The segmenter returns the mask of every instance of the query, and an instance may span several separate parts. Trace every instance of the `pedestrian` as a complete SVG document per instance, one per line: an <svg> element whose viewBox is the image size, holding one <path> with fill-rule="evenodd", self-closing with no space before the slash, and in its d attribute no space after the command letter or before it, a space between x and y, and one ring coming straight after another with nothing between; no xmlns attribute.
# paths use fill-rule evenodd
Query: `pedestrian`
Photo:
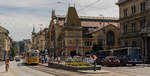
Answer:
<svg viewBox="0 0 150 76"><path fill-rule="evenodd" d="M42 64L44 64L44 57L42 57L41 60L42 60Z"/></svg>
<svg viewBox="0 0 150 76"><path fill-rule="evenodd" d="M5 62L5 69L7 73L9 68L10 62L8 58Z"/></svg>
<svg viewBox="0 0 150 76"><path fill-rule="evenodd" d="M59 64L60 62L60 57L57 57L57 60Z"/></svg>
<svg viewBox="0 0 150 76"><path fill-rule="evenodd" d="M48 59L49 58L45 57L45 63L47 63Z"/></svg>

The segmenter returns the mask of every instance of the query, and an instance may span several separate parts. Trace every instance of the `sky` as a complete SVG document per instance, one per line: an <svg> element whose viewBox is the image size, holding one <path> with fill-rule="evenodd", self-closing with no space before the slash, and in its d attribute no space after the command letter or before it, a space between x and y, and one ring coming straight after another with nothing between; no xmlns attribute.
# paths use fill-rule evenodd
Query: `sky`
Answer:
<svg viewBox="0 0 150 76"><path fill-rule="evenodd" d="M68 7L74 5L75 5L77 11L79 16L98 16L102 15L106 17L119 17L119 9L117 5L115 3L119 0L0 0L0 25L8 30L9 30L10 34L9 34L12 39L16 41L20 41L24 39L31 39L31 33L33 29L34 26L37 33L42 27L42 29L48 27L51 19L51 13L52 9L55 9L56 15L66 15ZM44 26L39 26L42 24Z"/></svg>

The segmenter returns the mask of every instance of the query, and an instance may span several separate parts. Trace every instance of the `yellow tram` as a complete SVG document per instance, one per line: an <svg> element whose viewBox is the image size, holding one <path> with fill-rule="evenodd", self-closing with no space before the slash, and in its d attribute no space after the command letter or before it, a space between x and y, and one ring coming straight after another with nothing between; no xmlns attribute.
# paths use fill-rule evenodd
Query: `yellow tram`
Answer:
<svg viewBox="0 0 150 76"><path fill-rule="evenodd" d="M24 63L29 64L38 64L39 62L39 51L37 50L32 50L27 52L26 52L25 56Z"/></svg>

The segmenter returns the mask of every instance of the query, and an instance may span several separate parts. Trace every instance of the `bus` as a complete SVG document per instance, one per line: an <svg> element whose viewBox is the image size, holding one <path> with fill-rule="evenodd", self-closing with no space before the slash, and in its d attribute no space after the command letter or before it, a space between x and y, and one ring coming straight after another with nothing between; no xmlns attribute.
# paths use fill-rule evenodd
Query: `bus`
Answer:
<svg viewBox="0 0 150 76"><path fill-rule="evenodd" d="M132 64L134 67L136 64L140 64L144 61L142 61L141 53L142 55L141 48L137 47L126 47L124 48L116 49L112 49L111 52L113 55L114 56L116 56L121 59L125 61L126 59L127 61L128 64Z"/></svg>
<svg viewBox="0 0 150 76"><path fill-rule="evenodd" d="M98 54L98 56L104 57L108 56L112 56L113 54L112 50L100 50Z"/></svg>
<svg viewBox="0 0 150 76"><path fill-rule="evenodd" d="M31 50L27 52L26 52L24 60L24 63L29 64L38 64L39 62L39 51L37 50Z"/></svg>

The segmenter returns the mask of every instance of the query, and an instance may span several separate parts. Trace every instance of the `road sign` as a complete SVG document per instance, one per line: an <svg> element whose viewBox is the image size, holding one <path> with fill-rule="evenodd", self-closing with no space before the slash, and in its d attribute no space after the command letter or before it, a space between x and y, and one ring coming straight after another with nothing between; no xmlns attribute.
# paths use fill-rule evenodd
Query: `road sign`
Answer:
<svg viewBox="0 0 150 76"><path fill-rule="evenodd" d="M97 56L96 55L92 55L92 59L95 60L97 60Z"/></svg>

